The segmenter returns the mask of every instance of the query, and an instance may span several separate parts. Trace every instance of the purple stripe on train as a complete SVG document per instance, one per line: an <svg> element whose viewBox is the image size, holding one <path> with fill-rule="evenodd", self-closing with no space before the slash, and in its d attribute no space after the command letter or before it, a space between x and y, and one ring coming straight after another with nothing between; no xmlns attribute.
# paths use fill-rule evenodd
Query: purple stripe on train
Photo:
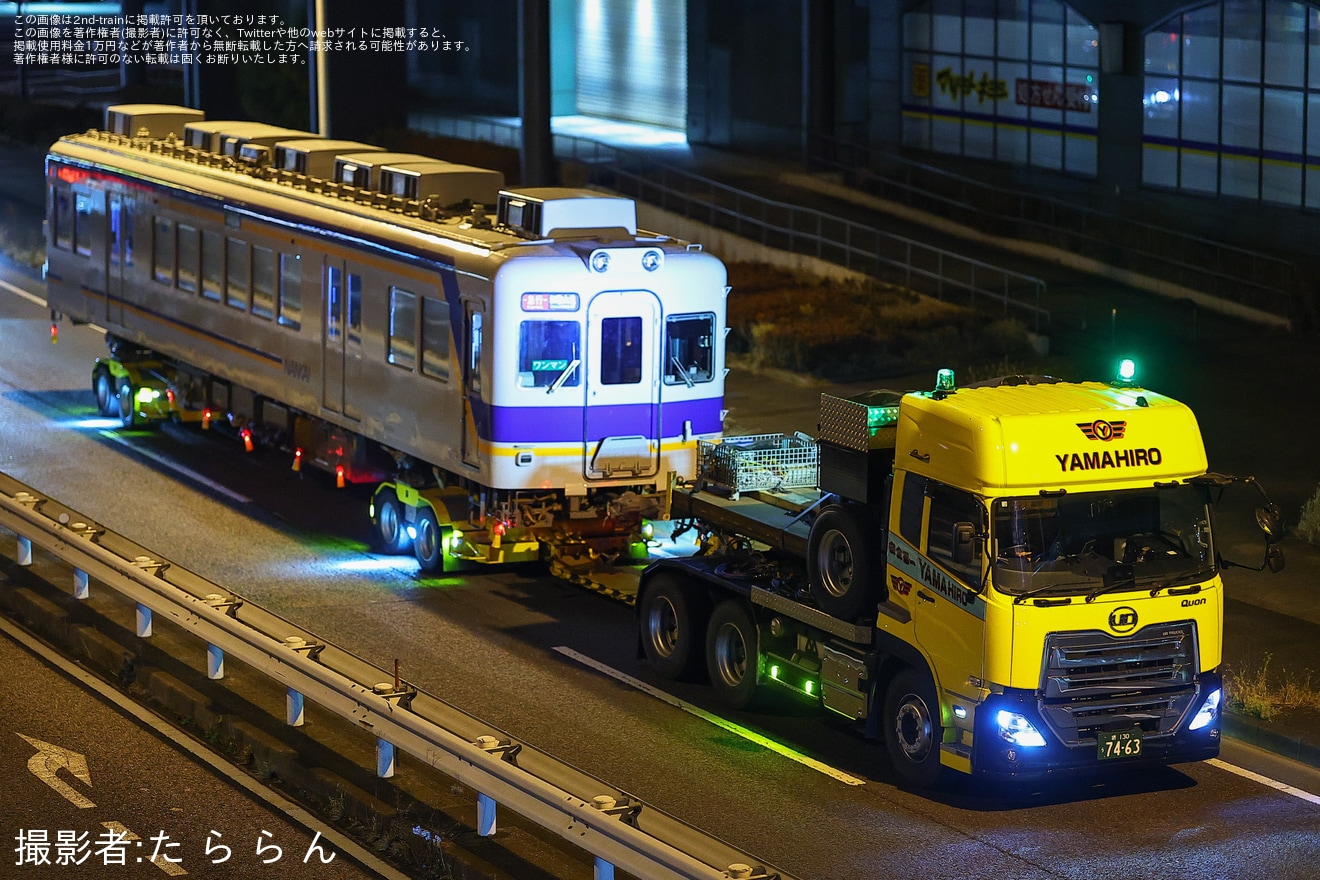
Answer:
<svg viewBox="0 0 1320 880"><path fill-rule="evenodd" d="M580 442L584 440L584 412L580 407L501 407L483 408L488 412L492 430L488 439L499 443ZM698 400L668 402L660 404L661 436L672 437L681 435L685 421L691 421L693 434L714 433L722 430L720 415L722 401L719 397ZM654 416L651 404L593 407L590 417L590 440L598 440L606 436L650 435ZM478 426L486 422L486 413L477 413Z"/></svg>

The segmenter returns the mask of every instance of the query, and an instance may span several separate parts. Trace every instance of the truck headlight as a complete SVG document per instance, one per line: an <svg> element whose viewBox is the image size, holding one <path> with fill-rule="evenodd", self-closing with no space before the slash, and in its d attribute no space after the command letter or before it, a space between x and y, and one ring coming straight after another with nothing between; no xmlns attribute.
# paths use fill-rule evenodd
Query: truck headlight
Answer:
<svg viewBox="0 0 1320 880"><path fill-rule="evenodd" d="M1216 688L1207 697L1190 725L1189 730L1199 730L1214 721L1219 716L1219 708L1222 696L1222 688Z"/></svg>
<svg viewBox="0 0 1320 880"><path fill-rule="evenodd" d="M1045 739L1023 715L1001 709L997 716L997 721L999 736L1006 741L1020 747L1038 747L1046 745Z"/></svg>

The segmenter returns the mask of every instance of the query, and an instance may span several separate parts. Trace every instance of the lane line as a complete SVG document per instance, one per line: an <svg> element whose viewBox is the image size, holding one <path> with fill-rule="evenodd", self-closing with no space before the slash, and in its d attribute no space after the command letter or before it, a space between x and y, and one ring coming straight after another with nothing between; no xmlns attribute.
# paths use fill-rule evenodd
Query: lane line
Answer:
<svg viewBox="0 0 1320 880"><path fill-rule="evenodd" d="M154 461L175 472L201 484L219 493L240 504L250 503L251 499L232 490L188 468L150 450L141 448L133 444L126 439L111 431L102 430L97 433L103 437L126 447L135 453Z"/></svg>
<svg viewBox="0 0 1320 880"><path fill-rule="evenodd" d="M1207 759L1206 763L1226 771L1316 805L1320 807L1320 796L1315 795L1298 788L1226 762L1218 758Z"/></svg>
<svg viewBox="0 0 1320 880"><path fill-rule="evenodd" d="M769 738L699 708L663 691L565 646L556 646L553 650L580 663L686 712L698 718L846 784L856 786L864 785L865 781L807 756Z"/></svg>
<svg viewBox="0 0 1320 880"><path fill-rule="evenodd" d="M294 823L312 831L319 831L322 837L338 850L386 880L411 880L408 876L384 862L367 849L325 822L306 809L281 797L244 773L213 752L199 747L196 742L180 731L35 638L0 616L0 631L71 678L172 743L184 753L192 756Z"/></svg>
<svg viewBox="0 0 1320 880"><path fill-rule="evenodd" d="M45 300L21 288L0 279L0 289L4 290L29 301L39 306L45 307L47 304Z"/></svg>

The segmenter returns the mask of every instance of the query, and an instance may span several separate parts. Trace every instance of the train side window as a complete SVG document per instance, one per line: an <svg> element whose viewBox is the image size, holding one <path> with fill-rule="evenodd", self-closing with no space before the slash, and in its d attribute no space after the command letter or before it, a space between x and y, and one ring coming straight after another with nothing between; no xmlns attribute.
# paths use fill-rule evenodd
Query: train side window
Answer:
<svg viewBox="0 0 1320 880"><path fill-rule="evenodd" d="M482 391L482 373L481 364L484 341L484 313L477 311L470 311L468 318L468 331L467 388L470 392L480 395Z"/></svg>
<svg viewBox="0 0 1320 880"><path fill-rule="evenodd" d="M360 345L362 340L362 277L355 273L347 273L347 312L346 321L348 333L347 342L353 345Z"/></svg>
<svg viewBox="0 0 1320 880"><path fill-rule="evenodd" d="M337 340L341 337L342 293L342 270L334 266L327 266L325 278L325 297L326 313L325 336L327 340Z"/></svg>
<svg viewBox="0 0 1320 880"><path fill-rule="evenodd" d="M246 311L249 306L250 254L247 242L231 238L227 240L226 255L226 287L225 302L229 306Z"/></svg>
<svg viewBox="0 0 1320 880"><path fill-rule="evenodd" d="M254 245L252 249L252 313L260 318L272 319L274 315L275 267L274 251L266 247Z"/></svg>
<svg viewBox="0 0 1320 880"><path fill-rule="evenodd" d="M422 303L422 313L421 340L422 356L421 369L423 374L448 382L450 372L450 347L451 325L448 304L441 300L424 297Z"/></svg>
<svg viewBox="0 0 1320 880"><path fill-rule="evenodd" d="M280 254L279 304L278 322L295 330L300 329L301 313L301 271L300 254Z"/></svg>
<svg viewBox="0 0 1320 880"><path fill-rule="evenodd" d="M72 207L72 194L66 189L61 188L56 190L54 195L55 233L55 244L57 248L65 250L72 250L74 218Z"/></svg>
<svg viewBox="0 0 1320 880"><path fill-rule="evenodd" d="M669 385L702 383L712 381L714 374L714 313L671 315L666 321L664 382Z"/></svg>
<svg viewBox="0 0 1320 880"><path fill-rule="evenodd" d="M580 384L581 328L578 320L562 321L528 320L521 323L517 383L519 387L543 388L558 383L559 387L576 387Z"/></svg>
<svg viewBox="0 0 1320 880"><path fill-rule="evenodd" d="M916 548L920 548L922 526L928 478L909 472L904 475L899 518L899 535Z"/></svg>
<svg viewBox="0 0 1320 880"><path fill-rule="evenodd" d="M225 261L224 246L225 240L219 233L205 229L201 236L202 268L202 297L218 302L222 299L222 292L224 284L224 265Z"/></svg>
<svg viewBox="0 0 1320 880"><path fill-rule="evenodd" d="M175 282L174 272L175 266L175 233L173 220L157 216L154 221L153 246L153 271L155 280L161 283L173 286Z"/></svg>
<svg viewBox="0 0 1320 880"><path fill-rule="evenodd" d="M416 344L417 298L415 294L401 288L391 287L390 294L390 312L388 358L389 362L397 366L410 370L414 368L416 360Z"/></svg>
<svg viewBox="0 0 1320 880"><path fill-rule="evenodd" d="M78 194L76 198L76 216L74 220L74 245L77 253L86 256L91 256L92 221L92 203L91 196Z"/></svg>
<svg viewBox="0 0 1320 880"><path fill-rule="evenodd" d="M984 518L982 505L973 495L932 480L929 484L928 493L931 499L929 524L927 536L928 544L927 555L973 588L978 588L981 570L981 542L973 542L973 559L970 564L962 565L954 562L952 525L959 522L970 522L980 531Z"/></svg>
<svg viewBox="0 0 1320 880"><path fill-rule="evenodd" d="M601 355L600 366L601 383L607 385L638 384L642 379L642 331L643 323L641 317L614 317L603 319L601 326Z"/></svg>
<svg viewBox="0 0 1320 880"><path fill-rule="evenodd" d="M197 292L199 256L198 229L182 223L177 226L177 254L178 258L177 275L177 285L180 290L190 293Z"/></svg>

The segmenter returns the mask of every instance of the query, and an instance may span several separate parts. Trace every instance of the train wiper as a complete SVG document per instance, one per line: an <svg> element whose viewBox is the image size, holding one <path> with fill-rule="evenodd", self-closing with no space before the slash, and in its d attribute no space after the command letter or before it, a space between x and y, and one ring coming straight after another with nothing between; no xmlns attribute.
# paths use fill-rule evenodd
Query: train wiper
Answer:
<svg viewBox="0 0 1320 880"><path fill-rule="evenodd" d="M580 359L573 359L557 377L551 385L547 387L547 394L551 394L560 388L563 384L573 373L581 363Z"/></svg>
<svg viewBox="0 0 1320 880"><path fill-rule="evenodd" d="M677 356L671 356L671 363L675 368L679 376L689 388L695 387L695 383L690 378L682 363Z"/></svg>

